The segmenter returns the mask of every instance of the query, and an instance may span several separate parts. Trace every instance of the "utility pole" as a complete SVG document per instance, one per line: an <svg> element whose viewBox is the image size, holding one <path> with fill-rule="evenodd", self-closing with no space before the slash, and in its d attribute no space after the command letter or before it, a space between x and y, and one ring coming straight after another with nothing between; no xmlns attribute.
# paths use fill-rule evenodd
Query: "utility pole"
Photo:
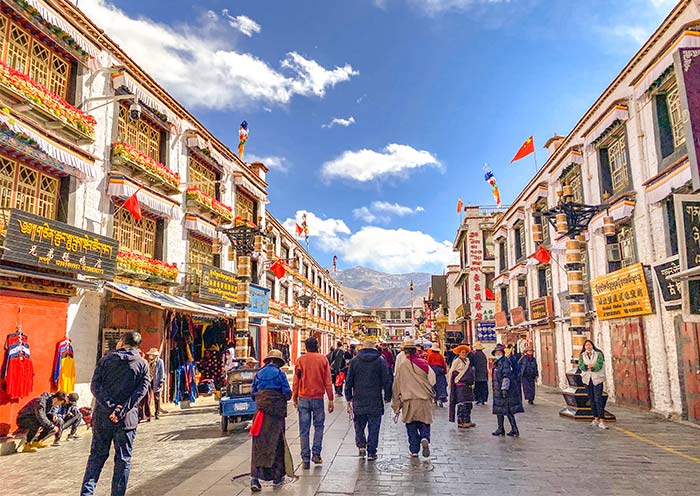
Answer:
<svg viewBox="0 0 700 496"><path fill-rule="evenodd" d="M411 336L414 340L416 337L415 323L414 312L414 285L413 280L411 280L409 290L410 288L411 310Z"/></svg>

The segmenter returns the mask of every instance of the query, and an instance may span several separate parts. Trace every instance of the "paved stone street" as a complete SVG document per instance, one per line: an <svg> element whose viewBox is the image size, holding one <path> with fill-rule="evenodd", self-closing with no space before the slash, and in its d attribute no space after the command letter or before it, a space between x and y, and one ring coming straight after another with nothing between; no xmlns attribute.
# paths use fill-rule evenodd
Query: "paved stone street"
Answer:
<svg viewBox="0 0 700 496"><path fill-rule="evenodd" d="M385 415L378 461L367 462L356 457L352 427L345 412L344 400L336 400L337 411L327 418L323 456L325 463L308 471L296 470L300 478L277 489L265 488L265 492L299 496L312 495L373 494L406 496L429 494L484 494L541 495L590 491L600 495L657 495L690 494L700 468L700 429L658 419L647 413L613 408L621 419L606 432L593 428L587 423L575 423L558 417L557 412L562 403L560 395L554 391L540 393L537 404L518 417L522 435L521 439L493 438L490 434L495 428L495 419L488 406L475 408L476 428L461 432L447 422L447 409L438 410L434 427L431 459L408 459L404 425L393 423L393 416ZM246 431L221 436L216 408L211 400L201 400L195 408L175 411L157 422L141 425L138 433L128 495L136 496L210 496L248 494L248 476L233 479L248 472L250 445ZM35 454L20 454L0 458L0 494L23 495L77 495L89 446L89 434L80 440L66 443L61 448L47 448ZM295 411L290 408L288 440L297 465L300 461ZM108 494L111 465L109 461L96 494Z"/></svg>

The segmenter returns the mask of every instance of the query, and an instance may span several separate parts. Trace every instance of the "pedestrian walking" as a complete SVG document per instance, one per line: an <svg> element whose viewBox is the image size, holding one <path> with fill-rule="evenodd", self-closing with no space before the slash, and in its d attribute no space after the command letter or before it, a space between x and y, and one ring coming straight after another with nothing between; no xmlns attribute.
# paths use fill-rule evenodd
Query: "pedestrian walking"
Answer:
<svg viewBox="0 0 700 496"><path fill-rule="evenodd" d="M294 405L298 410L302 465L304 469L310 468L310 460L315 464L323 464L321 455L325 417L324 404L324 393L328 398L328 412L332 413L334 409L333 400L334 399L330 367L326 357L318 353L318 341L313 336L305 340L306 353L299 358L296 363L293 381L293 393L292 398ZM309 446L310 431L312 423L314 428L313 445Z"/></svg>
<svg viewBox="0 0 700 496"><path fill-rule="evenodd" d="M539 376L539 373L537 361L534 356L534 351L532 347L525 348L525 350L518 363L518 369L524 397L530 405L534 404L536 385L536 381Z"/></svg>
<svg viewBox="0 0 700 496"><path fill-rule="evenodd" d="M132 450L138 424L138 404L147 394L150 381L148 365L140 356L139 347L143 338L138 331L128 331L122 335L115 351L111 351L99 361L92 378L91 388L96 404L92 417L92 442L82 485L81 496L92 496L104 465L109 455L110 445L114 443L115 453L114 468L111 492L111 496L121 496L125 494L130 471Z"/></svg>
<svg viewBox="0 0 700 496"><path fill-rule="evenodd" d="M381 354L393 375L393 371L395 362L395 357L393 353L389 347L389 343L383 342L381 344Z"/></svg>
<svg viewBox="0 0 700 496"><path fill-rule="evenodd" d="M474 344L474 349L470 357L470 359L475 370L475 378L474 393L476 405L484 405L488 400L488 359L484 352L484 347L482 343L478 341Z"/></svg>
<svg viewBox="0 0 700 496"><path fill-rule="evenodd" d="M62 421L57 416L52 414L53 409L63 406L67 401L67 396L65 392L60 391L54 394L46 392L28 402L18 413L17 418L17 424L20 429L27 429L27 433L26 442L23 448L24 452L36 452L38 448L44 448L49 446L42 441L51 434L60 435L62 428Z"/></svg>
<svg viewBox="0 0 700 496"><path fill-rule="evenodd" d="M507 416L512 430L506 434L511 437L519 437L519 431L514 414L525 412L522 405L522 396L520 386L515 374L512 368L511 361L505 357L505 347L501 344L497 344L492 353L496 360L493 366L492 374L493 402L493 408L492 412L497 416L498 426L497 430L491 434L495 436L505 436L504 419Z"/></svg>
<svg viewBox="0 0 700 496"><path fill-rule="evenodd" d="M338 341L337 346L332 355L328 360L330 364L332 383L335 388L335 392L338 396L342 394L342 381L338 381L338 376L342 371L344 375L346 359L345 358L345 352L342 341ZM340 386L337 385L337 382L341 382Z"/></svg>
<svg viewBox="0 0 700 496"><path fill-rule="evenodd" d="M411 457L417 457L421 448L424 457L430 457L430 436L431 430L434 394L435 374L426 361L417 357L415 340L405 339L403 345L403 352L405 356L402 360L397 362L392 393L392 408L396 416L401 412L402 420L406 426Z"/></svg>
<svg viewBox="0 0 700 496"><path fill-rule="evenodd" d="M350 362L345 385L345 396L348 403L348 412L353 415L356 445L359 451L359 457L367 456L368 461L376 460L381 422L384 411L384 402L391 402L392 392L392 383L389 369L381 353L376 349L374 340L367 338L357 356Z"/></svg>
<svg viewBox="0 0 700 496"><path fill-rule="evenodd" d="M154 416L156 420L160 418L160 415L164 412L161 407L161 401L162 393L165 381L165 372L164 363L160 356L160 351L156 348L151 348L146 354L149 366L149 371L151 379L151 387L154 404Z"/></svg>
<svg viewBox="0 0 700 496"><path fill-rule="evenodd" d="M450 389L449 416L449 422L457 422L458 428L467 428L476 427L475 423L471 421L472 404L474 400L473 386L475 382L475 369L468 357L471 351L469 346L463 344L454 348L453 352L456 356L448 373Z"/></svg>
<svg viewBox="0 0 700 496"><path fill-rule="evenodd" d="M282 484L286 476L294 477L293 461L285 436L286 428L287 402L293 396L286 375L280 368L286 364L281 351L271 350L264 361L265 366L258 371L253 381L252 394L256 403L257 412L251 430L252 440L251 463L251 491L256 492L261 491L261 480L270 481L277 486Z"/></svg>
<svg viewBox="0 0 700 496"><path fill-rule="evenodd" d="M596 347L591 340L586 340L578 360L578 367L581 372L581 376L583 383L587 388L588 395L591 407L593 418L592 425L604 430L609 428L604 422L605 408L605 403L603 395L604 381L605 383L604 355L602 351Z"/></svg>
<svg viewBox="0 0 700 496"><path fill-rule="evenodd" d="M432 346L428 352L427 359L428 363L434 372L436 377L436 382L434 387L435 393L435 398L436 404L442 408L447 400L447 371L448 369L447 364L439 346L437 343L433 343Z"/></svg>

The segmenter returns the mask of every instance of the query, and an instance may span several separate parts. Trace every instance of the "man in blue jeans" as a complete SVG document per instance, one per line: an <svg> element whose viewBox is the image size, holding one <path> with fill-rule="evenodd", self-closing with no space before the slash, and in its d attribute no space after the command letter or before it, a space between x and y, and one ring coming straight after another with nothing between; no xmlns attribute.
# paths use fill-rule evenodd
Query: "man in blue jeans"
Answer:
<svg viewBox="0 0 700 496"><path fill-rule="evenodd" d="M113 442L115 449L115 461L111 492L111 496L121 496L125 494L129 476L132 450L138 424L138 405L148 392L150 380L148 366L145 360L140 357L139 347L142 339L138 331L128 331L120 340L115 351L110 352L99 361L91 382L91 390L97 403L92 417L93 436L80 496L92 496L104 465L110 453L110 446Z"/></svg>
<svg viewBox="0 0 700 496"><path fill-rule="evenodd" d="M296 363L293 381L293 393L292 398L294 405L298 410L302 465L304 469L309 469L311 460L316 464L322 464L321 453L325 418L324 405L324 394L329 397L328 412L332 413L334 409L333 400L333 387L331 381L330 365L327 358L318 352L318 341L313 336L305 340L306 353L299 358ZM310 428L312 423L314 427L313 446L309 447Z"/></svg>

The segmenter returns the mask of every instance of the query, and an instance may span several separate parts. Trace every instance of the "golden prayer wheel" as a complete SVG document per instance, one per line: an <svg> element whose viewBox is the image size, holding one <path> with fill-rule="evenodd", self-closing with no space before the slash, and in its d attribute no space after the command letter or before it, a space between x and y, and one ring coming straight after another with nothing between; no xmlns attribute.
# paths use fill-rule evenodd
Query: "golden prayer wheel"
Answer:
<svg viewBox="0 0 700 496"><path fill-rule="evenodd" d="M265 247L265 237L261 235L256 235L254 238L254 249L256 252L260 252L264 251Z"/></svg>
<svg viewBox="0 0 700 496"><path fill-rule="evenodd" d="M616 230L613 217L609 216L605 216L603 220L603 232L605 236L613 236L616 234Z"/></svg>
<svg viewBox="0 0 700 496"><path fill-rule="evenodd" d="M566 264L576 264L581 263L580 241L576 240L566 240Z"/></svg>
<svg viewBox="0 0 700 496"><path fill-rule="evenodd" d="M569 296L580 296L584 294L584 287L583 274L581 270L569 270L567 273L568 282L568 286Z"/></svg>
<svg viewBox="0 0 700 496"><path fill-rule="evenodd" d="M585 342L588 338L588 336L584 334L582 335L574 334L572 337L573 358L577 360L579 356Z"/></svg>
<svg viewBox="0 0 700 496"><path fill-rule="evenodd" d="M248 353L248 335L237 335L235 339L235 354L236 358L243 358L247 357ZM247 331L247 325L246 328Z"/></svg>
<svg viewBox="0 0 700 496"><path fill-rule="evenodd" d="M536 223L532 225L532 229L533 241L536 243L541 243L543 240L542 225Z"/></svg>
<svg viewBox="0 0 700 496"><path fill-rule="evenodd" d="M266 254L268 259L270 259L274 258L275 252L275 245L272 243L268 243L266 249Z"/></svg>
<svg viewBox="0 0 700 496"><path fill-rule="evenodd" d="M565 234L568 230L568 225L567 218L566 214L562 213L558 213L555 218L556 222L556 228L558 233L561 234Z"/></svg>
<svg viewBox="0 0 700 496"><path fill-rule="evenodd" d="M569 185L568 184L563 186L563 195L562 195L564 198L573 196L573 188Z"/></svg>
<svg viewBox="0 0 700 496"><path fill-rule="evenodd" d="M221 240L215 237L212 241L212 254L219 254L221 253L222 245Z"/></svg>
<svg viewBox="0 0 700 496"><path fill-rule="evenodd" d="M237 304L241 306L249 306L251 298L250 293L250 287L249 283L245 282L239 282L237 285Z"/></svg>
<svg viewBox="0 0 700 496"><path fill-rule="evenodd" d="M240 256L237 260L237 275L242 278L250 279L252 275L251 262L251 257L247 256Z"/></svg>
<svg viewBox="0 0 700 496"><path fill-rule="evenodd" d="M229 246L228 249L228 253L227 257L228 261L232 262L236 260L236 252L233 246Z"/></svg>
<svg viewBox="0 0 700 496"><path fill-rule="evenodd" d="M237 312L236 323L236 331L247 331L249 326L249 312L246 310L240 310Z"/></svg>
<svg viewBox="0 0 700 496"><path fill-rule="evenodd" d="M585 302L573 301L570 303L571 319L571 327L581 328L587 325L586 319L585 308Z"/></svg>

